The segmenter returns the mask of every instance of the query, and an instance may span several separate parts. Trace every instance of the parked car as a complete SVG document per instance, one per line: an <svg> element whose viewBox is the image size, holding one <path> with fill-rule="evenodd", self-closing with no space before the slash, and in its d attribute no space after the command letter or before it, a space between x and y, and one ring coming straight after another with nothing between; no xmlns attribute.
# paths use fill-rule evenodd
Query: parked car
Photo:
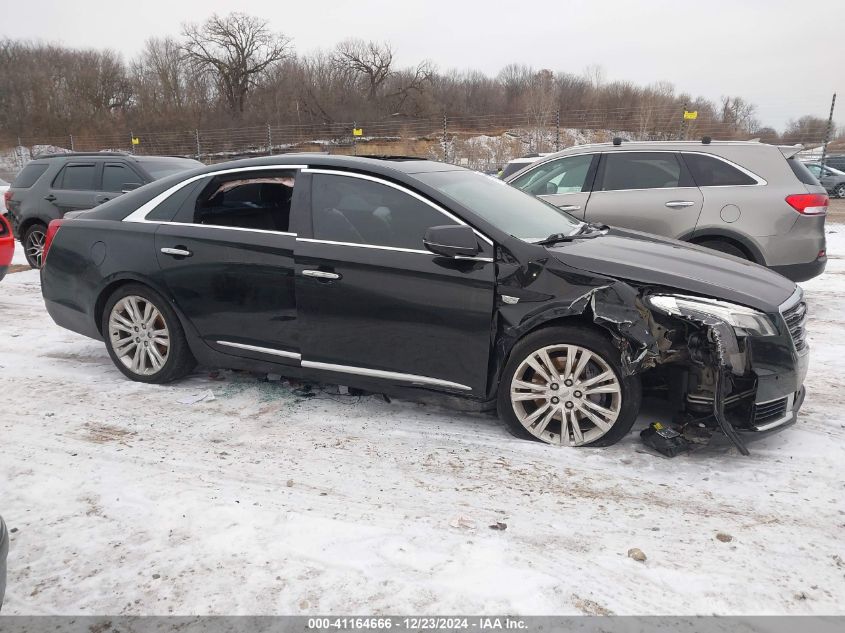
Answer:
<svg viewBox="0 0 845 633"><path fill-rule="evenodd" d="M845 198L845 172L839 170L826 165L823 170L820 163L805 163L806 167L828 192L838 198Z"/></svg>
<svg viewBox="0 0 845 633"><path fill-rule="evenodd" d="M498 176L503 179L506 179L507 177L540 160L544 157L550 155L547 153L534 153L518 158L514 159L505 164Z"/></svg>
<svg viewBox="0 0 845 633"><path fill-rule="evenodd" d="M65 153L40 156L29 162L17 176L5 196L6 203L16 236L22 243L28 263L34 268L40 268L47 226L51 220L61 218L69 211L87 210L150 182L169 175L201 166L201 162L180 157L138 156L122 153L103 152L99 153Z"/></svg>
<svg viewBox="0 0 845 633"><path fill-rule="evenodd" d="M5 216L0 215L0 281L4 278L12 261L14 250L14 238L10 224Z"/></svg>
<svg viewBox="0 0 845 633"><path fill-rule="evenodd" d="M826 157L825 161L825 165L834 169L845 172L845 154L834 154Z"/></svg>
<svg viewBox="0 0 845 633"><path fill-rule="evenodd" d="M826 264L824 224L829 199L824 188L795 156L801 146L782 148L757 142L709 142L619 142L573 147L549 156L505 179L517 188L540 197L583 220L614 225L687 241L763 265L799 282L821 274Z"/></svg>
<svg viewBox="0 0 845 633"><path fill-rule="evenodd" d="M786 278L748 261L657 236L585 223L496 179L458 167L422 160L387 160L302 154L237 161L175 175L110 201L78 218L50 222L40 280L46 307L56 324L104 342L116 368L131 380L162 384L185 376L196 365L251 369L419 399L431 398L478 410L495 409L517 434L555 444L610 445L628 433L638 413L643 387L670 395L678 416L710 421L741 443L737 430L753 435L782 428L797 420L808 359L804 328L806 309L800 289Z"/></svg>

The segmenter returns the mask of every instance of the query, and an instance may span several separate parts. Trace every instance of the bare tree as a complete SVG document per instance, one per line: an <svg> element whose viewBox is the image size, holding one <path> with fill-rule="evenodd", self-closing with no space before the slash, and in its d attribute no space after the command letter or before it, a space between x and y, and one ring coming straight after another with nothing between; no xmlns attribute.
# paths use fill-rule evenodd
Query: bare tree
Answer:
<svg viewBox="0 0 845 633"><path fill-rule="evenodd" d="M375 99L380 88L392 73L393 53L391 46L387 43L367 42L357 39L349 39L337 45L333 58L338 68L349 72L363 81L370 99Z"/></svg>
<svg viewBox="0 0 845 633"><path fill-rule="evenodd" d="M240 13L231 13L223 18L215 14L201 25L187 24L183 26L184 50L186 57L198 71L212 75L232 115L239 118L244 114L247 94L262 76L275 65L289 56L291 40L280 33L271 33L266 20Z"/></svg>
<svg viewBox="0 0 845 633"><path fill-rule="evenodd" d="M722 105L722 122L730 129L736 132L754 133L760 126L760 122L755 118L756 106L739 97L729 97L723 96L721 101Z"/></svg>

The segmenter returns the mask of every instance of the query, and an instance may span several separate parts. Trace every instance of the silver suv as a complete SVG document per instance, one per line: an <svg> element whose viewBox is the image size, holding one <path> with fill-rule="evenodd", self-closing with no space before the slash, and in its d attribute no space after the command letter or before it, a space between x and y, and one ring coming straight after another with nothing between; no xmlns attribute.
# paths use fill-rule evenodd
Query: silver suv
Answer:
<svg viewBox="0 0 845 633"><path fill-rule="evenodd" d="M798 282L820 275L826 264L824 225L828 202L827 191L795 156L801 147L778 147L751 141L711 141L706 138L700 142L622 142L577 146L542 158L505 179L509 184L539 197L585 221L596 222L648 232L698 244L764 265Z"/></svg>

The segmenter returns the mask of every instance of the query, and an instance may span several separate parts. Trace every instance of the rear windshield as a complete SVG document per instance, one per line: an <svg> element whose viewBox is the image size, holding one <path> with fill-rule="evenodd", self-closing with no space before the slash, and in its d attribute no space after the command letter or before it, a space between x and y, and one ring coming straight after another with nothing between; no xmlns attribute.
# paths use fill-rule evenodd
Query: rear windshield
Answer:
<svg viewBox="0 0 845 633"><path fill-rule="evenodd" d="M15 188L28 188L32 186L48 168L48 164L44 163L35 163L29 162L16 177L12 186Z"/></svg>
<svg viewBox="0 0 845 633"><path fill-rule="evenodd" d="M793 158L789 158L787 161L796 177L805 185L820 186L819 182L816 178L803 163Z"/></svg>
<svg viewBox="0 0 845 633"><path fill-rule="evenodd" d="M162 159L143 160L139 161L142 167L156 180L180 172L197 168L204 165L194 159L171 158L160 158Z"/></svg>

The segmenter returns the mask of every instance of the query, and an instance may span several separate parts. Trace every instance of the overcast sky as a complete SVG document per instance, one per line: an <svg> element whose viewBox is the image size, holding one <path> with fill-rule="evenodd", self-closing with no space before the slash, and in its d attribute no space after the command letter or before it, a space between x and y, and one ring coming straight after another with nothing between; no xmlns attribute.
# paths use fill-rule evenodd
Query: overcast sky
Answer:
<svg viewBox="0 0 845 633"><path fill-rule="evenodd" d="M642 85L667 79L680 91L717 100L723 95L741 95L756 104L760 121L781 129L789 118L810 114L827 117L832 92L840 93L839 122L845 122L845 0L631 0L534 0L526 1L394 0L299 0L153 0L96 2L92 0L0 0L0 35L57 42L74 47L100 46L121 51L127 59L136 54L149 36L177 35L184 21L201 21L214 12L242 11L269 19L272 28L292 37L298 53L329 47L348 37L391 41L401 66L429 58L441 69L476 69L492 75L511 62L581 74L588 65L600 64L607 80L628 80Z"/></svg>

